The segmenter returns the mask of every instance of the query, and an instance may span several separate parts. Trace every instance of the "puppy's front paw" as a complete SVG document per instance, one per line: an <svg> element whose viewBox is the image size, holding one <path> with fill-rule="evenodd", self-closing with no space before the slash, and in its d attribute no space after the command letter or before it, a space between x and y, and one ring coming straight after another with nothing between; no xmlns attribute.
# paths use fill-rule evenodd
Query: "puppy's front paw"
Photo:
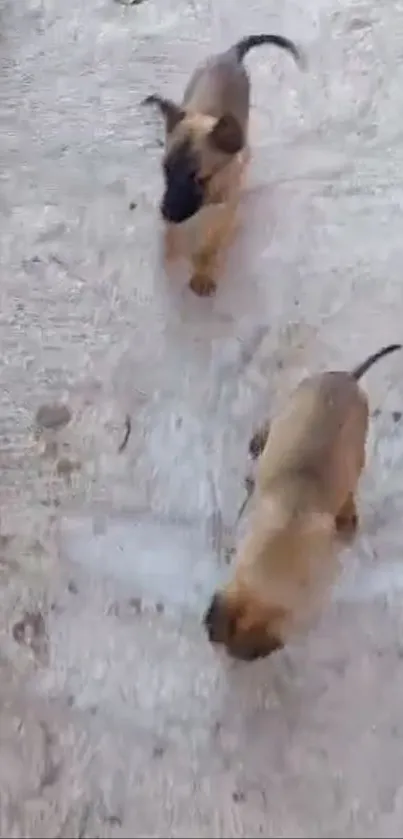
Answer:
<svg viewBox="0 0 403 839"><path fill-rule="evenodd" d="M216 282L209 276L207 274L195 273L191 278L189 285L192 291L197 295L201 297L208 297L213 295L216 291Z"/></svg>

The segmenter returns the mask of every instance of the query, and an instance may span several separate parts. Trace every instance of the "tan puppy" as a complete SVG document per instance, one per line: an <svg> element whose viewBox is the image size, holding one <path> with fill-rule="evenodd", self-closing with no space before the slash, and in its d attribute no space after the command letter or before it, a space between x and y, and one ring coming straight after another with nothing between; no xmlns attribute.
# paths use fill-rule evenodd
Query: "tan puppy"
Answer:
<svg viewBox="0 0 403 839"><path fill-rule="evenodd" d="M215 594L204 617L210 642L223 644L231 655L239 659L252 660L282 648L293 633L302 628L319 606L337 571L336 533L353 536L358 524L355 495L359 478L364 465L369 412L367 397L358 384L359 379L378 359L401 348L401 344L392 344L374 354L351 372L337 371L318 374L303 380L294 392L285 408L261 434L260 443L264 447L258 462L253 500L255 506L249 530L237 552L233 578L223 590Z"/></svg>
<svg viewBox="0 0 403 839"><path fill-rule="evenodd" d="M249 159L248 142L248 127L250 104L250 80L242 60L250 49L263 44L273 44L290 52L296 61L302 63L302 55L293 42L283 36L262 34L246 37L225 52L212 56L196 69L187 86L180 106L159 95L148 96L143 103L158 105L165 119L166 139L163 167L165 188L161 204L161 214L166 226L165 237L166 258L170 259L176 255L175 233L178 226L194 216L202 209L210 205L223 205L221 212L214 213L214 219L204 218L198 246L192 257L193 274L190 283L192 290L201 297L215 292L220 255L227 244L234 227L244 169Z"/></svg>

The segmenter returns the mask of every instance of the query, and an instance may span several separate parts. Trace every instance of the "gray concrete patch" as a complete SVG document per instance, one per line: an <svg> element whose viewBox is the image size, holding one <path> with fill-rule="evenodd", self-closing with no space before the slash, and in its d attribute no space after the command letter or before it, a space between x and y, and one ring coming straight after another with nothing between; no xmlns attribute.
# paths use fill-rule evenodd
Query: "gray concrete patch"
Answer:
<svg viewBox="0 0 403 839"><path fill-rule="evenodd" d="M133 512L130 517L103 515L71 517L63 519L60 526L61 556L71 563L78 563L90 574L113 578L125 586L127 596L153 602L175 610L190 612L200 616L216 586L225 578L224 560L211 552L206 533L195 523L164 521L155 516Z"/></svg>
<svg viewBox="0 0 403 839"><path fill-rule="evenodd" d="M67 837L400 837L403 821L401 524L403 511L402 360L396 356L373 370L365 381L373 412L367 466L360 493L361 535L343 557L344 575L318 626L296 646L254 666L233 664L209 647L199 621L203 602L218 577L227 571L223 557L243 494L248 440L256 422L268 415L306 371L354 364L381 344L401 338L402 318L403 5L362 0L295 0L269 5L259 0L244 5L228 0L150 0L128 7L112 1L0 0L0 337L0 837ZM248 59L252 80L252 163L240 213L240 227L214 300L199 301L189 293L183 264L166 274L162 265L157 210L160 191L161 124L139 104L153 89L179 96L195 62L248 32L269 30L297 38L308 53L308 71L302 74L276 50L256 50ZM34 418L42 405L67 405L71 421L40 430ZM118 453L129 412L133 429L125 451Z"/></svg>

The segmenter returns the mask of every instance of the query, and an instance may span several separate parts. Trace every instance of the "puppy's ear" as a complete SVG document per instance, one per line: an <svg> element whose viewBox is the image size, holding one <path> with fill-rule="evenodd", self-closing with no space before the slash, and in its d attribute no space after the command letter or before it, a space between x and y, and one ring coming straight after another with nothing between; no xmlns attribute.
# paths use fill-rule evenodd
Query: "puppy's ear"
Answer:
<svg viewBox="0 0 403 839"><path fill-rule="evenodd" d="M142 105L157 105L165 120L167 134L171 133L179 122L184 118L185 114L184 110L177 105L172 100L153 94L148 96L142 101Z"/></svg>
<svg viewBox="0 0 403 839"><path fill-rule="evenodd" d="M209 141L216 149L229 155L236 155L243 147L245 142L243 129L235 117L230 114L224 114L215 124L208 136Z"/></svg>

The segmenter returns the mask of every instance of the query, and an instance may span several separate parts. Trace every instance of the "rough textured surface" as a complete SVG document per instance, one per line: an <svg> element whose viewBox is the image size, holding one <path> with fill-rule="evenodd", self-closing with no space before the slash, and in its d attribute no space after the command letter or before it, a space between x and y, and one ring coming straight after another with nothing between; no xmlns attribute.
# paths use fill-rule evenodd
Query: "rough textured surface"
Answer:
<svg viewBox="0 0 403 839"><path fill-rule="evenodd" d="M403 643L401 546L403 443L402 359L396 356L381 363L366 379L375 413L361 495L362 535L345 557L345 575L320 625L307 639L268 662L235 666L209 649L198 621L208 588L225 569L225 549L243 493L248 438L253 427L307 370L357 363L366 353L402 335L402 170L403 4L347 0L288 0L283 5L229 0L151 0L127 8L111 1L0 0L1 318L0 757L0 835L6 837L135 837L181 836L399 837L403 824L402 747ZM205 302L190 295L182 268L167 278L161 267L157 215L161 128L155 115L140 108L140 99L156 87L178 94L198 58L250 31L275 30L297 38L307 49L310 71L300 75L288 57L263 47L248 58L253 80L253 162L243 203L241 229L215 300ZM37 428L37 409L57 403L68 405L73 419L61 428ZM118 454L128 411L133 421L127 450Z"/></svg>

